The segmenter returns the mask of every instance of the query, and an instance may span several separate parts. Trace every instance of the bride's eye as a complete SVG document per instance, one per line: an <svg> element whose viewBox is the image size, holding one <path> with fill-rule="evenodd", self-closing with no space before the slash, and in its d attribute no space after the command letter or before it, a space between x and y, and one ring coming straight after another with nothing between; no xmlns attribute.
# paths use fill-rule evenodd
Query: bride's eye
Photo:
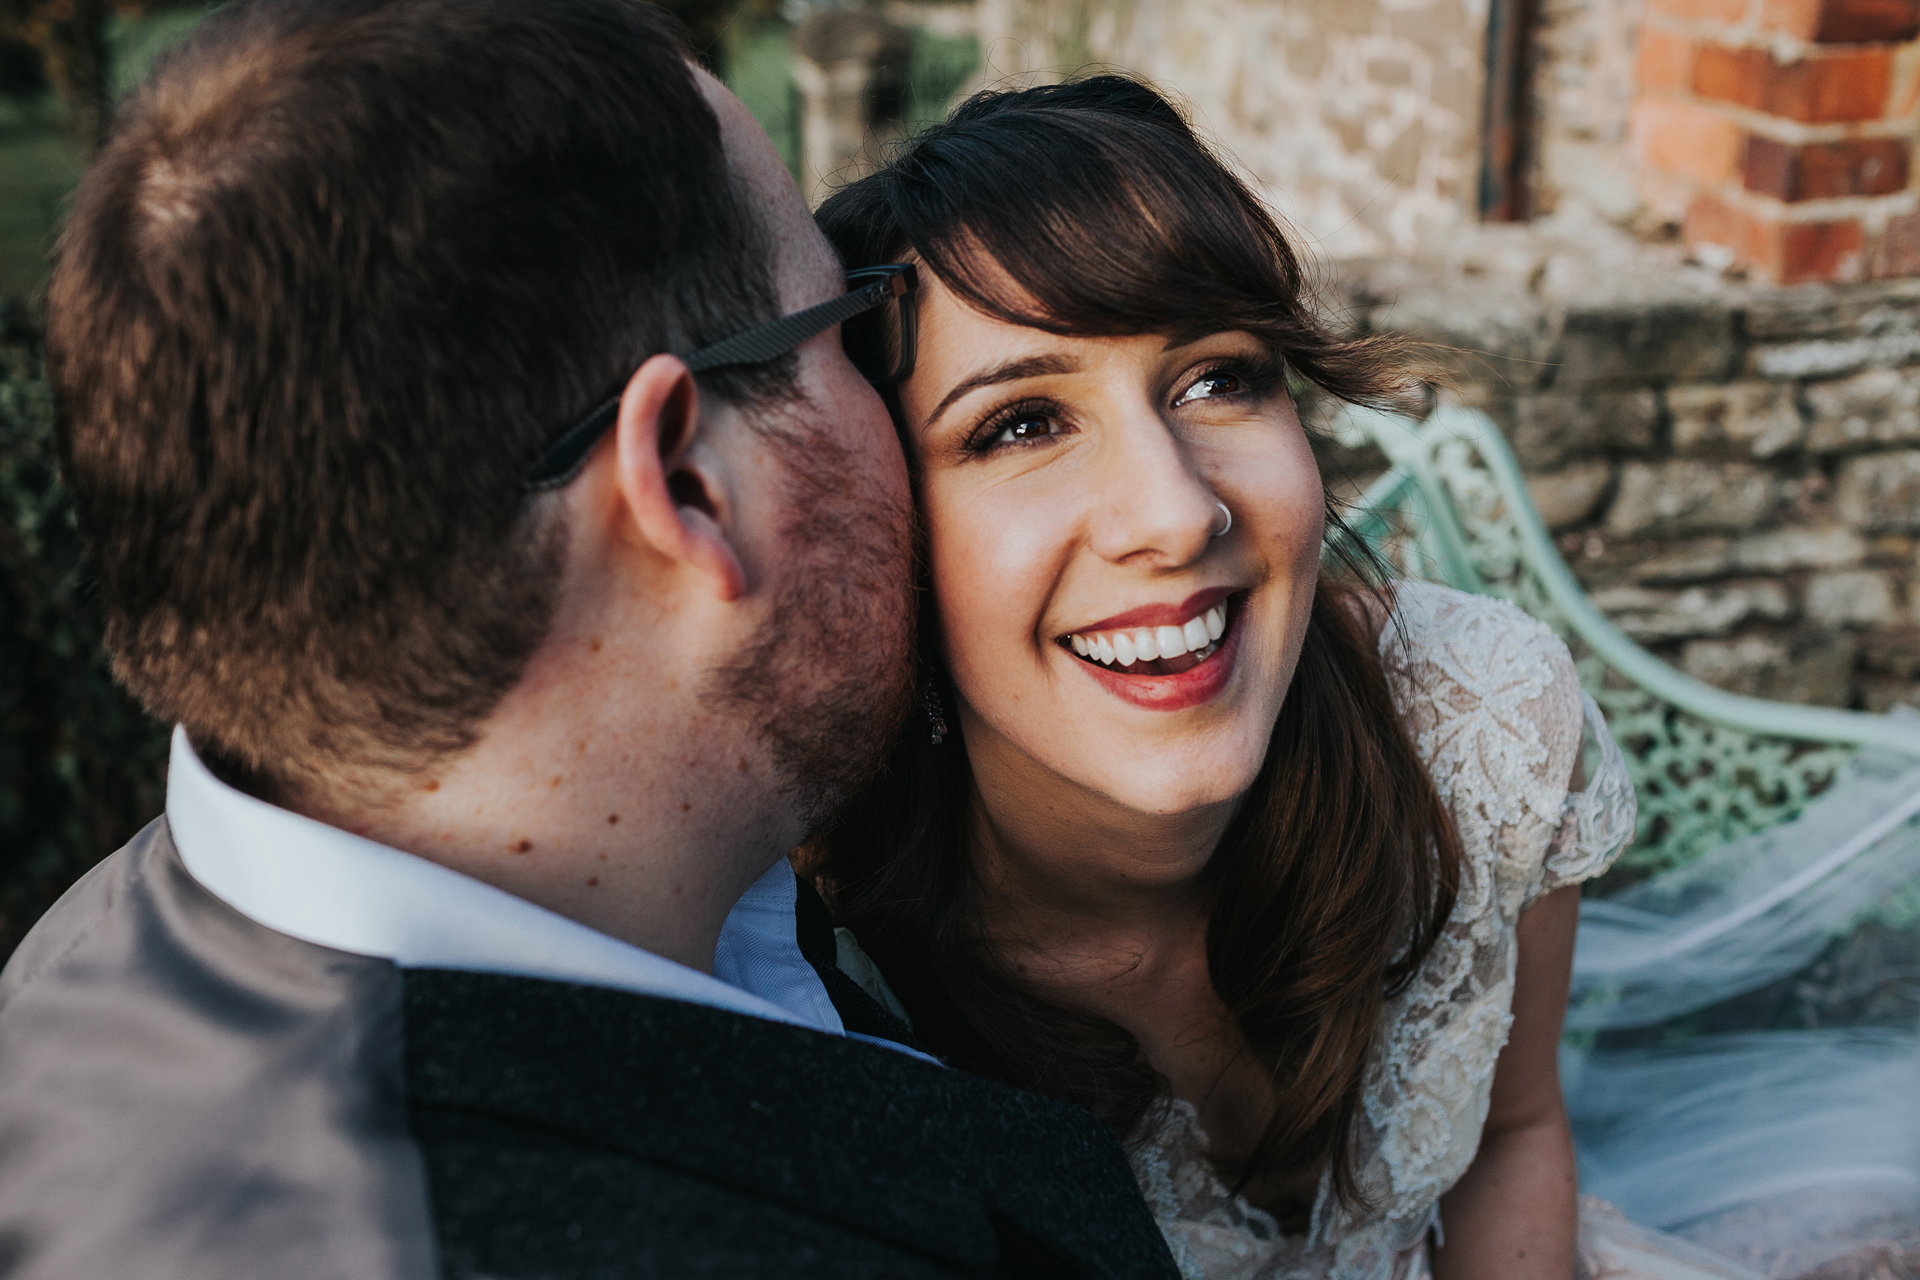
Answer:
<svg viewBox="0 0 1920 1280"><path fill-rule="evenodd" d="M1023 442L1043 437L1051 433L1051 421L1040 415L1023 415L1003 425L995 434L996 441L1006 443Z"/></svg>
<svg viewBox="0 0 1920 1280"><path fill-rule="evenodd" d="M984 425L968 444L969 451L981 453L1005 446L1034 443L1060 433L1060 424L1047 406L1017 406L994 418Z"/></svg>
<svg viewBox="0 0 1920 1280"><path fill-rule="evenodd" d="M1205 399L1234 394L1249 389L1249 381L1229 366L1208 371L1195 380L1174 402L1176 407Z"/></svg>

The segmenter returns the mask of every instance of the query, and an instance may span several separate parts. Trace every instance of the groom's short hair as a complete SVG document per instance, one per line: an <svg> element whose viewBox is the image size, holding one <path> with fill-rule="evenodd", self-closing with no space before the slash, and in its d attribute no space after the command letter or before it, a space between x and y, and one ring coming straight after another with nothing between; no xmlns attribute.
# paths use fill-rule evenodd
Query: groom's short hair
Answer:
<svg viewBox="0 0 1920 1280"><path fill-rule="evenodd" d="M567 423L615 391L649 354L706 344L777 314L770 241L726 162L717 125L670 18L637 0L256 0L218 12L133 95L80 189L58 249L48 302L48 352L67 476L94 559L116 673L156 715L185 723L198 748L265 784L298 787L352 764L413 768L465 746L549 628L565 546L551 503L522 493L521 473ZM708 392L736 402L791 393L792 364L702 380Z"/></svg>

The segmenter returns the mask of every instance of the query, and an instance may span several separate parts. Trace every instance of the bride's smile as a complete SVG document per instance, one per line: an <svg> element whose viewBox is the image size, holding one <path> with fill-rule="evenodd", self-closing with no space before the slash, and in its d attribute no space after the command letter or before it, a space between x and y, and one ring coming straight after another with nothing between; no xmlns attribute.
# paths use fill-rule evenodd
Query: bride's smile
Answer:
<svg viewBox="0 0 1920 1280"><path fill-rule="evenodd" d="M1283 360L1247 332L1070 337L998 320L966 304L931 273L923 273L918 367L899 394L925 519L940 654L953 679L961 724L977 769L1002 755L1039 762L1080 790L1134 812L1173 814L1219 803L1243 792L1260 766L1312 608L1325 508L1320 478L1286 386Z"/></svg>
<svg viewBox="0 0 1920 1280"><path fill-rule="evenodd" d="M1180 609L1146 606L1081 629L1059 639L1081 657L1108 667L1117 662L1135 675L1164 675L1184 672L1213 656L1227 629L1226 603L1232 593L1220 587L1198 594Z"/></svg>
<svg viewBox="0 0 1920 1280"><path fill-rule="evenodd" d="M1195 594L1180 606L1150 605L1132 609L1060 637L1058 643L1075 653L1092 675L1117 696L1153 709L1178 710L1204 703L1222 691L1231 675L1242 631L1230 625L1237 596L1230 588L1216 587Z"/></svg>

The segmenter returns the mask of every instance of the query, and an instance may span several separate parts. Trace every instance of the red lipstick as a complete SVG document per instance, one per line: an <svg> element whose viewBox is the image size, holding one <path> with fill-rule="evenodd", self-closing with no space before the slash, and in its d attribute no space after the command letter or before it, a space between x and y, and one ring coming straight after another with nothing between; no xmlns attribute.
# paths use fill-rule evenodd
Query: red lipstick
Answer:
<svg viewBox="0 0 1920 1280"><path fill-rule="evenodd" d="M1212 587L1195 593L1182 603L1144 605L1099 621L1075 628L1073 633L1078 634L1164 625L1181 625L1233 594L1232 587Z"/></svg>
<svg viewBox="0 0 1920 1280"><path fill-rule="evenodd" d="M1156 675L1135 674L1127 668L1086 661L1067 651L1067 658L1120 699L1147 710L1178 711L1201 705L1218 695L1232 677L1241 641L1240 610L1234 609L1229 612L1228 629L1213 652L1202 661L1182 672ZM1088 630L1113 629L1128 625L1152 625L1165 611L1148 616L1142 609ZM1231 593L1213 591L1198 594L1193 599L1205 601L1197 606L1181 606L1205 609Z"/></svg>

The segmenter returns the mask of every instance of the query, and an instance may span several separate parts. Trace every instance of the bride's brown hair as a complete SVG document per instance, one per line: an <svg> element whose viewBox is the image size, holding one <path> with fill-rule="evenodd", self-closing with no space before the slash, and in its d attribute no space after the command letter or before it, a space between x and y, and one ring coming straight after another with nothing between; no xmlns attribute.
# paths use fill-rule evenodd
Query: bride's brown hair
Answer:
<svg viewBox="0 0 1920 1280"><path fill-rule="evenodd" d="M1284 356L1292 374L1349 403L1392 404L1409 392L1389 344L1334 334L1308 306L1300 262L1270 214L1154 90L1124 77L1104 76L1057 86L975 96L877 172L833 194L817 217L850 268L913 257L980 312L1011 322L1070 335L1247 331ZM1457 892L1458 837L1397 713L1357 595L1372 577L1354 539L1334 537L1349 557L1343 573L1322 575L1299 661L1258 775L1208 865L1207 957L1212 983L1254 1055L1270 1069L1280 1104L1249 1158L1228 1173L1276 1189L1295 1214L1309 1205L1325 1169L1342 1201L1362 1204L1354 1139L1363 1078L1389 996L1411 979L1447 921ZM1129 1033L1110 1021L1052 1003L1022 984L984 943L966 834L973 781L955 716L946 743L933 746L923 721L905 731L885 773L800 859L909 1008L917 1035L956 1065L1081 1104L1131 1135L1165 1084ZM946 684L930 659L927 678Z"/></svg>

